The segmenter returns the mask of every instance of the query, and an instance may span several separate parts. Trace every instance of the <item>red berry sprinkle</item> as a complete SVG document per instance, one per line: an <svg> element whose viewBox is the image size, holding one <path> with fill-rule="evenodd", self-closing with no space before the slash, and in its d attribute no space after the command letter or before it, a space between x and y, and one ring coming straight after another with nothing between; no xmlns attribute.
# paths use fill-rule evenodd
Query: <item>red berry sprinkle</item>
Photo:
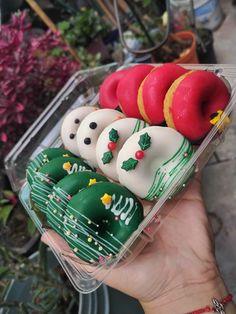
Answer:
<svg viewBox="0 0 236 314"><path fill-rule="evenodd" d="M116 149L116 143L112 142L109 142L108 145L108 149L112 151Z"/></svg>
<svg viewBox="0 0 236 314"><path fill-rule="evenodd" d="M144 152L140 150L136 152L135 155L136 159L140 159L139 160L144 158Z"/></svg>

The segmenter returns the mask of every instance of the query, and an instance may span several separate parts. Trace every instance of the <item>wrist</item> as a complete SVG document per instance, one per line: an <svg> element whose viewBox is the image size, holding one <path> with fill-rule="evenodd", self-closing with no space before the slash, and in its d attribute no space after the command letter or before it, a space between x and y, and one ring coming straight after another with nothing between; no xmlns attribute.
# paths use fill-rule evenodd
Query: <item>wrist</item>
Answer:
<svg viewBox="0 0 236 314"><path fill-rule="evenodd" d="M214 297L219 300L222 300L228 293L223 281L219 276L209 281L196 284L189 284L182 287L177 287L173 290L161 296L156 299L149 302L140 302L146 314L179 314L188 313L207 306L208 305L212 305L212 298Z"/></svg>

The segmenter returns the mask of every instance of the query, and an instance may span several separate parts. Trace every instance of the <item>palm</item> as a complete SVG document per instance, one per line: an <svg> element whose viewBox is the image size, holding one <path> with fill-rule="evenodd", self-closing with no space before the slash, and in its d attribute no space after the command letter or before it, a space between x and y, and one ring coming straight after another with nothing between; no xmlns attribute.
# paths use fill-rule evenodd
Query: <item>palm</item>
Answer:
<svg viewBox="0 0 236 314"><path fill-rule="evenodd" d="M181 200L173 200L167 205L171 210L163 225L156 234L153 242L146 246L140 255L130 264L114 269L107 278L105 282L109 285L143 301L147 302L180 286L198 282L206 273L211 273L211 269L215 269L215 262L211 238L211 234L206 213L200 192L200 183L195 179L187 189Z"/></svg>

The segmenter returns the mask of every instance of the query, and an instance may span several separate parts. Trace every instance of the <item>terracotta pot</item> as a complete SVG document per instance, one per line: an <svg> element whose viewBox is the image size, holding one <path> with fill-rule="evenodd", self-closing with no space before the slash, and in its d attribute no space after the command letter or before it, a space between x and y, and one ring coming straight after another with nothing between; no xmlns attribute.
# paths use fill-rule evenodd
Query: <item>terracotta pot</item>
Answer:
<svg viewBox="0 0 236 314"><path fill-rule="evenodd" d="M197 54L197 51L196 38L194 33L190 31L183 31L175 33L175 36L179 37L181 39L185 40L190 39L192 42L191 46L184 54L184 55L177 59L173 61L173 63L192 64L198 64L199 62Z"/></svg>

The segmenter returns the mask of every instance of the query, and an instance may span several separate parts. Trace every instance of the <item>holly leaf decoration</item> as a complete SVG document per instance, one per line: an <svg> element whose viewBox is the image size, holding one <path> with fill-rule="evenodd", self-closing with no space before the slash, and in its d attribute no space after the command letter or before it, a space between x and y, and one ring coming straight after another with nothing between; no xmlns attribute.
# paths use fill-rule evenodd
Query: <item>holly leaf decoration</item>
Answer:
<svg viewBox="0 0 236 314"><path fill-rule="evenodd" d="M127 171L129 171L135 169L138 163L138 160L131 158L127 159L129 160L124 161L121 167L123 169Z"/></svg>
<svg viewBox="0 0 236 314"><path fill-rule="evenodd" d="M108 151L104 153L102 159L103 164L107 164L110 163L111 159L112 161L113 155L111 151Z"/></svg>
<svg viewBox="0 0 236 314"><path fill-rule="evenodd" d="M148 134L147 132L145 133L142 135L141 135L138 143L140 147L143 151L147 149L151 146L151 138Z"/></svg>
<svg viewBox="0 0 236 314"><path fill-rule="evenodd" d="M118 141L119 137L117 130L116 131L113 127L109 133L109 138L111 142L116 143Z"/></svg>

